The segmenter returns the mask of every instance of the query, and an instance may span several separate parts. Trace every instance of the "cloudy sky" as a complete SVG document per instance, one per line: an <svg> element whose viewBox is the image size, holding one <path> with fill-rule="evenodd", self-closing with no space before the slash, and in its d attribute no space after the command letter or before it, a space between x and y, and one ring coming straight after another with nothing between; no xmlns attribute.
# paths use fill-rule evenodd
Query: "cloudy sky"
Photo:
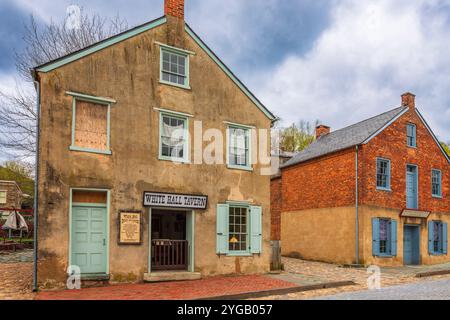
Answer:
<svg viewBox="0 0 450 320"><path fill-rule="evenodd" d="M401 92L410 91L416 94L418 106L440 139L450 142L450 0L242 0L186 0L186 21L263 102L271 110L287 124L301 120L314 121L318 119L336 129L388 110L399 105ZM133 26L161 16L163 12L163 0L0 0L0 90L13 90L15 83L14 51L21 51L23 26L33 13L42 23L64 20L67 6L74 4L84 7L85 11L100 13L108 17L119 14Z"/></svg>

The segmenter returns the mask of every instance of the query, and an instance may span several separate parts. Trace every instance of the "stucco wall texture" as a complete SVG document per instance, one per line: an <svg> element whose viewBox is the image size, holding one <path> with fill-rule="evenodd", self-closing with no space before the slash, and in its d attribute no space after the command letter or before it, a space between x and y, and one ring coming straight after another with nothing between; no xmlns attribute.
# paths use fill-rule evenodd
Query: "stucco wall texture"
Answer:
<svg viewBox="0 0 450 320"><path fill-rule="evenodd" d="M384 265L403 265L403 227L405 223L420 225L420 263L425 264L434 264L450 261L450 256L429 256L428 251L428 235L427 220L440 220L447 222L450 220L450 165L412 106L408 111L367 144L360 146L358 153L358 160L359 249L360 263ZM350 148L282 170L282 188L281 229L282 253L288 255L293 253L307 259L346 264L356 262L355 233L356 217L356 156L356 148ZM372 225L371 220L374 216L396 219L398 223L398 255L394 258L377 258L372 256ZM419 210L432 212L428 219L413 219L400 217L401 212L406 208L406 168L408 164L417 165L419 183L418 188ZM376 162L377 156L391 160L391 191L381 191L376 189ZM431 173L432 169L442 170L442 198L431 197ZM411 148L406 145L406 126L409 122L415 124L417 129L417 148ZM272 191L277 186L272 182ZM273 231L278 227L272 226Z"/></svg>
<svg viewBox="0 0 450 320"><path fill-rule="evenodd" d="M184 30L184 21L168 16L168 23L158 27L48 73L40 73L41 91L41 123L39 205L39 255L38 278L40 284L65 281L69 248L69 206L70 188L98 188L111 190L110 213L109 265L111 281L141 281L148 268L148 212L142 205L144 191L168 192L209 195L208 210L195 212L195 270L204 276L238 273L262 273L269 270L270 260L269 236L270 232L270 177L260 175L260 165L256 164L253 172L229 169L224 165L175 164L171 162L158 160L159 136L159 113L153 108L162 108L194 115L189 121L191 161L194 153L193 121L202 121L204 130L214 128L221 130L225 136L228 121L253 126L260 129L270 129L271 122L190 37ZM248 201L263 208L263 245L262 254L249 257L228 257L216 255L216 204L228 201ZM111 107L111 156L69 151L71 140L72 98L66 94L66 90L96 96L113 98L118 102ZM160 48L155 41L192 51L196 54L190 56L190 90L159 84ZM139 246L117 246L118 232L118 214L120 210L143 210L143 244Z"/></svg>

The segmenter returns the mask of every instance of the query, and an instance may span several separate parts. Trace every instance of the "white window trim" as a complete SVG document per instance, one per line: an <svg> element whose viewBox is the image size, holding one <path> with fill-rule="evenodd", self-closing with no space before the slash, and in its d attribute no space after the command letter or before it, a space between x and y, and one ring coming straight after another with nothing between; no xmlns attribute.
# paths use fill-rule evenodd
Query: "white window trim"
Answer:
<svg viewBox="0 0 450 320"><path fill-rule="evenodd" d="M250 248L251 246L251 213L250 215L251 206L249 205L243 204L229 203L228 212L228 228L229 230L230 222L229 223L230 209L233 208L247 209L246 226L246 234L247 238L246 245L246 250L230 250L229 245L230 245L228 242L228 256L252 256ZM231 234L230 230L228 234Z"/></svg>
<svg viewBox="0 0 450 320"><path fill-rule="evenodd" d="M191 163L190 156L190 146L189 123L189 117L179 112L165 110L159 108L159 140L158 155L158 159L162 161L170 161L180 163L184 163L188 164ZM185 143L183 150L184 156L183 158L170 157L162 155L162 133L163 117L165 116L175 118L185 121L185 135L184 133Z"/></svg>
<svg viewBox="0 0 450 320"><path fill-rule="evenodd" d="M417 126L415 124L411 123L407 123L406 125L407 137L407 145L410 149L411 148L417 149ZM409 145L408 142L408 126L410 126L414 128L414 145Z"/></svg>
<svg viewBox="0 0 450 320"><path fill-rule="evenodd" d="M226 141L227 139L226 148L226 161L228 169L239 170L248 171L253 172L253 159L252 141L253 143L252 135L252 131L253 127L238 124L234 123L226 122L228 126L226 130ZM230 139L231 129L238 129L245 130L248 134L247 138L248 140L248 162L246 166L234 165L230 165Z"/></svg>
<svg viewBox="0 0 450 320"><path fill-rule="evenodd" d="M164 45L160 44L160 73L159 82L162 84L168 85L184 89L188 89L189 90L191 89L190 84L190 57L191 53L185 50L166 45ZM163 80L163 52L167 52L183 56L186 58L186 66L185 64L186 70L186 80L184 85L182 85L168 81Z"/></svg>

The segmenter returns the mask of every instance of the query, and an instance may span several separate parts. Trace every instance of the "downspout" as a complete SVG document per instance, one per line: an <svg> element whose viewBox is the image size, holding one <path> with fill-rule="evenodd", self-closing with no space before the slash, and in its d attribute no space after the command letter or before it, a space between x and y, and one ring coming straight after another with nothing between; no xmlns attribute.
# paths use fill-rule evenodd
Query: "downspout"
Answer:
<svg viewBox="0 0 450 320"><path fill-rule="evenodd" d="M356 175L355 184L355 258L355 264L359 266L359 212L359 196L358 169L359 159L358 154L359 150L359 146L357 144L356 148L355 157L355 177Z"/></svg>
<svg viewBox="0 0 450 320"><path fill-rule="evenodd" d="M33 278L33 290L34 292L38 291L38 279L37 275L38 267L38 202L39 171L39 144L40 122L40 85L39 81L34 81L36 87L37 93L36 119L36 144L35 167L35 174L34 197L34 255Z"/></svg>

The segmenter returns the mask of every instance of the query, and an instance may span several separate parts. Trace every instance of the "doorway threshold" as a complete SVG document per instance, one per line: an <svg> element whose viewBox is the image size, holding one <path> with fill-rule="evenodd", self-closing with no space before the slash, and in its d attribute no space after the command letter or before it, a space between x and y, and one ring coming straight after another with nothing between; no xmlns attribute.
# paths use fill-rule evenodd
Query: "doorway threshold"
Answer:
<svg viewBox="0 0 450 320"><path fill-rule="evenodd" d="M157 272L153 272L144 274L144 282L160 282L179 281L201 280L201 275L200 273L184 271L155 271Z"/></svg>

